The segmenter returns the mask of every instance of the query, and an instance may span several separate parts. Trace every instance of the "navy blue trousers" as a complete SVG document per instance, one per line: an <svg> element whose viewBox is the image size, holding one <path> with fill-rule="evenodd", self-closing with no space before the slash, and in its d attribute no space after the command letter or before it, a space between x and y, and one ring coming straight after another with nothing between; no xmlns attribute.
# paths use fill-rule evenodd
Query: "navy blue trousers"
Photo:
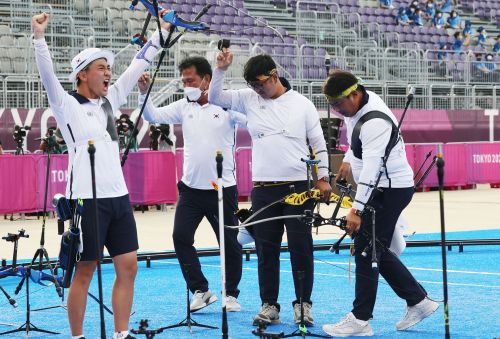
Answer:
<svg viewBox="0 0 500 339"><path fill-rule="evenodd" d="M359 234L354 239L355 251L356 273L355 296L352 313L360 320L371 320L376 298L379 272L399 297L406 300L408 306L412 306L423 300L427 293L415 279L403 263L390 251L377 247L378 271L371 268L371 250L365 258L361 254L369 242L369 238ZM387 188L377 193L373 201L376 213L376 236L388 249L392 239L397 221L402 211L411 201L414 191L413 187L408 188ZM364 213L362 220L361 229L367 230L371 235L372 223L372 213Z"/></svg>
<svg viewBox="0 0 500 339"><path fill-rule="evenodd" d="M217 191L195 189L188 187L181 180L178 184L179 198L175 215L173 234L174 247L185 279L189 288L193 293L198 290L204 292L208 291L208 282L202 272L200 263L194 245L194 235L203 217L207 218L219 241L218 208L218 200ZM242 271L242 255L241 246L237 240L238 230L225 228L225 233L226 291L228 296L238 297L239 293L238 285L241 279ZM238 195L236 186L232 186L223 189L224 225L237 225L238 221L234 213L237 209Z"/></svg>
<svg viewBox="0 0 500 339"><path fill-rule="evenodd" d="M254 232L258 260L258 271L260 295L262 303L268 303L279 307L278 300L280 280L280 249L285 226L286 228L296 297L295 304L302 294L303 301L310 302L313 285L314 266L313 261L313 245L311 227L298 219L281 219L254 225ZM293 190L287 185L264 187L255 187L252 191L252 208L254 213L263 207L293 192L299 193L307 190L307 181L293 182ZM304 210L312 210L314 202L310 200L303 205L297 206L277 204L265 210L252 220L260 220L265 218L288 215L296 215L303 214ZM297 272L304 272L300 283ZM300 289L302 284L302 292Z"/></svg>

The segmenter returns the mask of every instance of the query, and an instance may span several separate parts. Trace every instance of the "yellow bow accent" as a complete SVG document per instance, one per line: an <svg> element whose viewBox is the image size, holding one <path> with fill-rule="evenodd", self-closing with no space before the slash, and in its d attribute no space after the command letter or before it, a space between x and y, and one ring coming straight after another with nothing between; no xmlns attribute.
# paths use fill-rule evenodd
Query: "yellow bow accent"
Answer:
<svg viewBox="0 0 500 339"><path fill-rule="evenodd" d="M313 190L300 193L293 193L289 195L285 198L284 203L291 205L296 205L296 206L304 204L307 200L311 199L318 200L321 198L321 192L317 189L313 189ZM350 197L347 196L342 199L341 206L343 208L352 208L353 203ZM333 192L330 197L330 202L338 203L341 197L335 194Z"/></svg>

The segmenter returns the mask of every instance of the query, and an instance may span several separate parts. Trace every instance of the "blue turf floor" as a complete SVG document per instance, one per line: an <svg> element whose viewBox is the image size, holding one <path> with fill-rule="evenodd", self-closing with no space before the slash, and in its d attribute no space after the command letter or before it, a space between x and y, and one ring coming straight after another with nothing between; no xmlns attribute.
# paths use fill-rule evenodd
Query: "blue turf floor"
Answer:
<svg viewBox="0 0 500 339"><path fill-rule="evenodd" d="M452 338L491 338L500 336L500 246L466 246L463 253L459 253L457 247L447 254L448 266L450 326ZM185 318L185 286L177 259L152 261L151 269L143 262L139 263L131 327L136 328L141 319L149 319L150 329L177 323ZM350 311L354 295L354 264L350 281L348 274L349 255L347 251L341 251L339 255L324 251L316 251L315 282L312 299L314 303L313 312L317 326L308 329L313 333L322 333L321 324L336 322ZM371 324L378 338L444 338L444 316L442 304L435 314L409 331L397 332L394 326L404 314L405 303L395 295L382 277L379 282L378 296ZM252 335L252 318L260 307L255 256L251 256L250 261L245 261L239 300L242 306L242 312L228 314L230 338L258 338ZM407 248L402 257L404 263L435 300L443 300L441 261L441 249L437 247ZM268 331L289 333L295 330L291 303L294 298L292 276L288 253L282 253L280 298L282 324L270 326ZM0 280L1 285L18 300L19 307L14 310L0 294L0 332L15 328L1 323L20 325L25 321L25 304L24 291L17 296L13 295L19 278L11 277ZM60 308L32 313L31 322L38 327L63 333L55 336L30 332L30 338L66 338L70 336L65 309ZM37 308L61 304L53 287L45 287L31 283L31 308ZM187 326L162 332L154 338L221 338L221 331L196 328L190 335ZM202 257L201 262L212 291L220 291L220 268L219 257ZM99 334L99 312L97 303L89 299L85 321L85 333L88 338L97 338ZM221 326L221 304L218 302L192 315L198 323ZM487 231L448 233L446 239L500 238L500 230ZM111 288L114 280L114 271L111 265L103 265L103 278L105 302L110 307ZM106 325L108 337L112 337L113 325L112 317L106 313ZM438 234L413 236L411 240L438 239ZM97 279L93 280L90 291L97 295ZM24 338L23 332L5 337L12 338Z"/></svg>

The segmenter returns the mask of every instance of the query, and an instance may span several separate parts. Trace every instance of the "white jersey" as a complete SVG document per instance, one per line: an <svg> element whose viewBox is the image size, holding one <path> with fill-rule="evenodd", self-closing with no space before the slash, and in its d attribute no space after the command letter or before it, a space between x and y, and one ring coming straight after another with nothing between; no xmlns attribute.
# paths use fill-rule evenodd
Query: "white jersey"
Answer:
<svg viewBox="0 0 500 339"><path fill-rule="evenodd" d="M324 152L317 154L320 160L319 177L328 176L328 161L325 142L319 120L319 115L313 103L305 97L292 89L290 89L276 99L265 99L251 89L233 90L222 91L223 71L215 68L209 91L209 101L221 106L246 114L247 120L247 126L252 139L252 176L254 181L299 181L307 179L307 171L305 163L300 158L308 158L309 152L306 139L308 139L314 150Z"/></svg>
<svg viewBox="0 0 500 339"><path fill-rule="evenodd" d="M189 102L184 98L163 107L157 108L148 100L144 112L144 119L150 122L170 124L181 124L184 142L184 154L182 182L191 188L207 190L214 189L211 182L217 180L217 175L215 157L218 150L222 151L223 159L223 171L222 176L224 188L236 185L235 162L234 156L236 137L237 125L245 126L246 120L244 116L236 112L226 111L218 106L207 104L202 106L195 102ZM140 95L139 100L140 106L144 101L145 95Z"/></svg>
<svg viewBox="0 0 500 339"><path fill-rule="evenodd" d="M365 122L362 126L359 137L362 143L362 155L363 159L357 159L350 148L345 155L343 162L350 163L354 179L358 183L373 185L377 179L384 154L392 132L392 126L388 121L381 119L372 119ZM399 142L395 145L390 154L387 163L387 176L384 172L377 187L389 187L388 175L391 181L391 187L396 188L405 188L414 186L413 176L413 172L406 158L405 146L402 137ZM351 118L345 118L345 123L347 130L347 136L349 144L351 144L351 137L356 124L362 116L371 111L379 111L388 115L397 127L398 122L394 115L380 97L376 94L370 91L366 91L368 98L368 102ZM363 184L358 187L353 207L360 210L364 209L363 203L367 201L371 193L372 189Z"/></svg>
<svg viewBox="0 0 500 339"><path fill-rule="evenodd" d="M107 198L123 196L128 193L120 163L118 142L112 140L107 130L108 115L103 108L105 101L102 97L92 101L76 93L70 94L64 90L54 73L52 60L45 38L34 40L36 62L42 82L46 91L51 109L59 128L68 147L69 160L68 169L68 183L66 191L67 197L87 199L92 198L91 174L88 147L88 141L93 140L96 149L95 158L96 192L97 198ZM149 62L136 56L127 69L109 89L106 98L117 119L120 113L118 110L120 106L126 103L126 99L144 70L149 66ZM152 47L145 55L151 58L158 53L157 48ZM152 36L153 45L158 45L158 31Z"/></svg>

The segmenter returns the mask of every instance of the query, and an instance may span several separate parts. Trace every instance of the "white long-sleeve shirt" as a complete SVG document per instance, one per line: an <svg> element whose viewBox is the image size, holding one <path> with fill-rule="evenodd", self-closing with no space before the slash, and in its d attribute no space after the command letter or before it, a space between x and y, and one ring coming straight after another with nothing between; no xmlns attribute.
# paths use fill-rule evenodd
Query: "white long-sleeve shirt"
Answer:
<svg viewBox="0 0 500 339"><path fill-rule="evenodd" d="M236 138L237 125L245 126L246 122L245 116L239 113L225 110L218 106L210 104L200 105L194 102L188 102L185 98L158 109L149 99L144 110L144 119L150 122L176 124L181 124L184 138L184 154L182 182L191 188L208 190L213 188L211 181L216 181L217 177L215 157L218 150L222 151L223 159L223 171L222 176L224 188L236 185L234 150ZM139 99L140 106L144 102L145 96L141 95Z"/></svg>
<svg viewBox="0 0 500 339"><path fill-rule="evenodd" d="M343 160L350 164L355 182L374 185L378 176L383 157L392 132L392 126L388 121L381 119L372 119L367 121L362 125L359 137L362 143L362 159L356 158L350 148L346 153ZM391 187L396 188L404 188L414 186L413 176L413 172L407 160L403 138L395 145L390 154L387 163L387 173L391 181ZM351 118L345 118L345 123L347 130L347 138L350 145L351 143L351 137L356 124L362 116L371 111L379 111L388 115L395 124L399 123L392 112L378 95L370 91L366 91L369 98L367 103ZM364 210L364 204L371 195L372 188L363 184L358 186L353 208L360 210ZM378 187L389 187L389 181L384 170L379 182Z"/></svg>
<svg viewBox="0 0 500 339"><path fill-rule="evenodd" d="M300 160L307 157L309 153L306 138L315 152L324 151L317 155L320 161L318 177L324 177L328 175L328 157L326 152L326 146L319 120L319 116L314 104L305 97L292 89L290 89L276 99L265 99L251 89L231 90L222 90L223 84L224 71L215 68L209 90L209 102L246 114L247 118L247 126L252 139L252 176L254 181L299 181L307 179L307 171L305 163Z"/></svg>
<svg viewBox="0 0 500 339"><path fill-rule="evenodd" d="M66 193L68 197L85 199L92 198L92 193L90 163L88 151L88 141L93 139L96 150L95 157L96 190L97 198L106 198L122 196L128 194L120 163L119 150L117 141L113 141L107 130L107 115L102 106L104 102L102 98L90 100L78 94L70 95L60 84L54 72L51 56L46 42L44 38L33 40L35 51L36 62L42 82L47 93L49 104L63 136L67 144L69 157L68 170L69 175ZM149 62L136 56L127 69L108 90L107 98L115 115L119 115L118 108L126 102L126 98L132 90L140 76L149 65ZM159 52L154 46L159 46L159 35L156 31L152 38L153 46L145 53L150 61Z"/></svg>

